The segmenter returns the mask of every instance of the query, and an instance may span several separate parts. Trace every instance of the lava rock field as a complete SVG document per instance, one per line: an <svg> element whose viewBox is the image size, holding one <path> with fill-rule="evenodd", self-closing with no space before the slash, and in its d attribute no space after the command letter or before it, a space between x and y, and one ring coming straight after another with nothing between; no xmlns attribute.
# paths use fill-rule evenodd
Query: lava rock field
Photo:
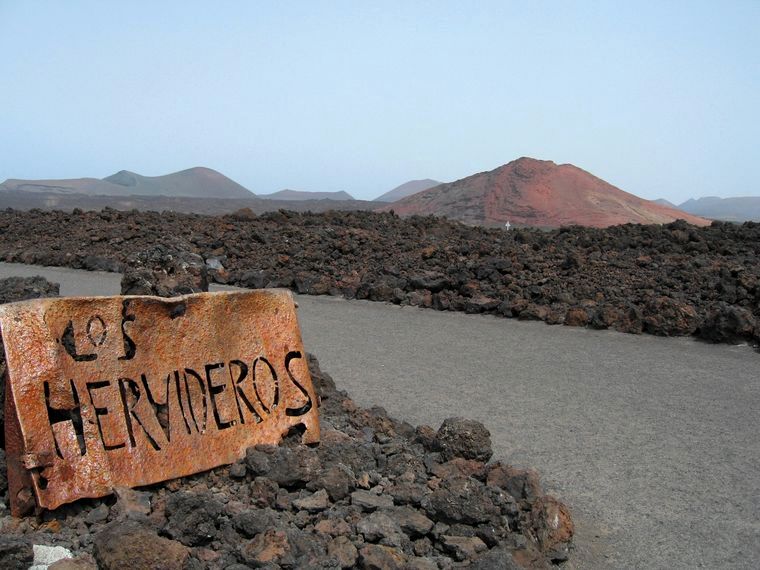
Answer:
<svg viewBox="0 0 760 570"><path fill-rule="evenodd" d="M430 216L401 219L393 213L360 212L297 213L283 210L258 216L247 208L226 216L107 210L99 212L0 211L0 260L94 270L121 271L132 258L158 244L180 257L204 260L210 280L249 288L286 287L303 294L331 295L470 313L484 313L549 323L669 336L695 336L711 342L760 343L760 224L749 222L739 225L716 222L702 229L679 220L666 225L623 225L600 229L572 226L550 231L531 229L485 229Z"/></svg>

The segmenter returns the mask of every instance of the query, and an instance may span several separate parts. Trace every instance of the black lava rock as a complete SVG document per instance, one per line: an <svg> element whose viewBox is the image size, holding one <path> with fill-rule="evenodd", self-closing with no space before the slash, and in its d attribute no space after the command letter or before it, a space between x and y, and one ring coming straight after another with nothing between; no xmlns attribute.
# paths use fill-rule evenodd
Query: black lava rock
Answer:
<svg viewBox="0 0 760 570"><path fill-rule="evenodd" d="M444 421L437 433L437 441L441 451L441 456L445 461L457 457L485 462L489 460L493 454L489 432L482 423L462 418L449 418Z"/></svg>

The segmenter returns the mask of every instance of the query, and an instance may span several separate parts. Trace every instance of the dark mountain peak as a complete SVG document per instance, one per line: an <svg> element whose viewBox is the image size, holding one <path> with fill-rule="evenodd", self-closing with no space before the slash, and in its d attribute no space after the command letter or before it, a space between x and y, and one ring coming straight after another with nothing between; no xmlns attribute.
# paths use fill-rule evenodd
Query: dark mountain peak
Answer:
<svg viewBox="0 0 760 570"><path fill-rule="evenodd" d="M428 179L411 180L398 186L376 198L374 201L379 202L394 202L406 197L426 190L441 184L439 181L427 178Z"/></svg>
<svg viewBox="0 0 760 570"><path fill-rule="evenodd" d="M531 157L523 156L498 167L490 171L483 172L478 174L503 175L513 175L522 178L529 178L534 176L564 169L568 167L575 169L573 165L567 164L557 165L554 161L537 159Z"/></svg>
<svg viewBox="0 0 760 570"><path fill-rule="evenodd" d="M534 158L532 157L522 156L506 164L505 166L513 165L516 166L533 166L552 167L556 167L558 166L554 161Z"/></svg>
<svg viewBox="0 0 760 570"><path fill-rule="evenodd" d="M133 187L137 185L139 180L140 176L133 172L125 170L121 170L116 173L110 176L102 179L105 181L122 186L129 187Z"/></svg>
<svg viewBox="0 0 760 570"><path fill-rule="evenodd" d="M195 167L186 170L158 176L146 176L127 170L121 170L103 179L29 180L19 180L6 185L15 189L30 191L111 196L162 196L212 198L250 198L254 195L245 188L217 171L204 167Z"/></svg>
<svg viewBox="0 0 760 570"><path fill-rule="evenodd" d="M736 196L723 198L715 196L706 196L698 198L692 198L680 204L679 208L692 214L712 219L737 222L750 221L760 221L760 196Z"/></svg>
<svg viewBox="0 0 760 570"><path fill-rule="evenodd" d="M344 191L305 191L289 189L284 189L271 194L265 194L259 195L260 198L276 200L298 201L313 200L353 201L355 199L350 194Z"/></svg>
<svg viewBox="0 0 760 570"><path fill-rule="evenodd" d="M212 177L222 177L226 178L224 175L217 171L208 167L200 166L196 166L174 173L177 174L190 175L194 175Z"/></svg>

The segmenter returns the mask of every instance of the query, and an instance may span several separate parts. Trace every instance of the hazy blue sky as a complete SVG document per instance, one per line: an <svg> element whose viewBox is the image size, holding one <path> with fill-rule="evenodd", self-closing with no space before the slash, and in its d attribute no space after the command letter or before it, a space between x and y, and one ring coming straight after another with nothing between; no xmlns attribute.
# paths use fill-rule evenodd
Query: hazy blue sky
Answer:
<svg viewBox="0 0 760 570"><path fill-rule="evenodd" d="M760 195L760 0L741 2L412 2L359 1L247 2L48 2L0 0L0 181L6 178L103 177L123 168L152 176L199 165L214 167L259 194L283 189L345 190L360 198L372 198L409 179L428 177L448 181L494 168L522 155L575 164L628 191L647 198L666 197L676 202L702 195Z"/></svg>

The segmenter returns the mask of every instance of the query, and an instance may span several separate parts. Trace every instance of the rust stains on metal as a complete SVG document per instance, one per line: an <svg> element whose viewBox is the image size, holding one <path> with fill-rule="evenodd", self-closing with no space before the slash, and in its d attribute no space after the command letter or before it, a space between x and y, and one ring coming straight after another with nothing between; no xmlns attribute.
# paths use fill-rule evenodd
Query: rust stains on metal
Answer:
<svg viewBox="0 0 760 570"><path fill-rule="evenodd" d="M248 447L260 443L277 443L294 425L304 425L304 444L319 441L317 402L306 362L292 296L288 291L268 290L250 292L204 293L169 299L150 297L118 297L43 299L0 306L0 326L6 353L6 441L12 514L21 515L34 506L51 509L80 498L105 496L120 486L142 486L203 471L241 458Z"/></svg>

